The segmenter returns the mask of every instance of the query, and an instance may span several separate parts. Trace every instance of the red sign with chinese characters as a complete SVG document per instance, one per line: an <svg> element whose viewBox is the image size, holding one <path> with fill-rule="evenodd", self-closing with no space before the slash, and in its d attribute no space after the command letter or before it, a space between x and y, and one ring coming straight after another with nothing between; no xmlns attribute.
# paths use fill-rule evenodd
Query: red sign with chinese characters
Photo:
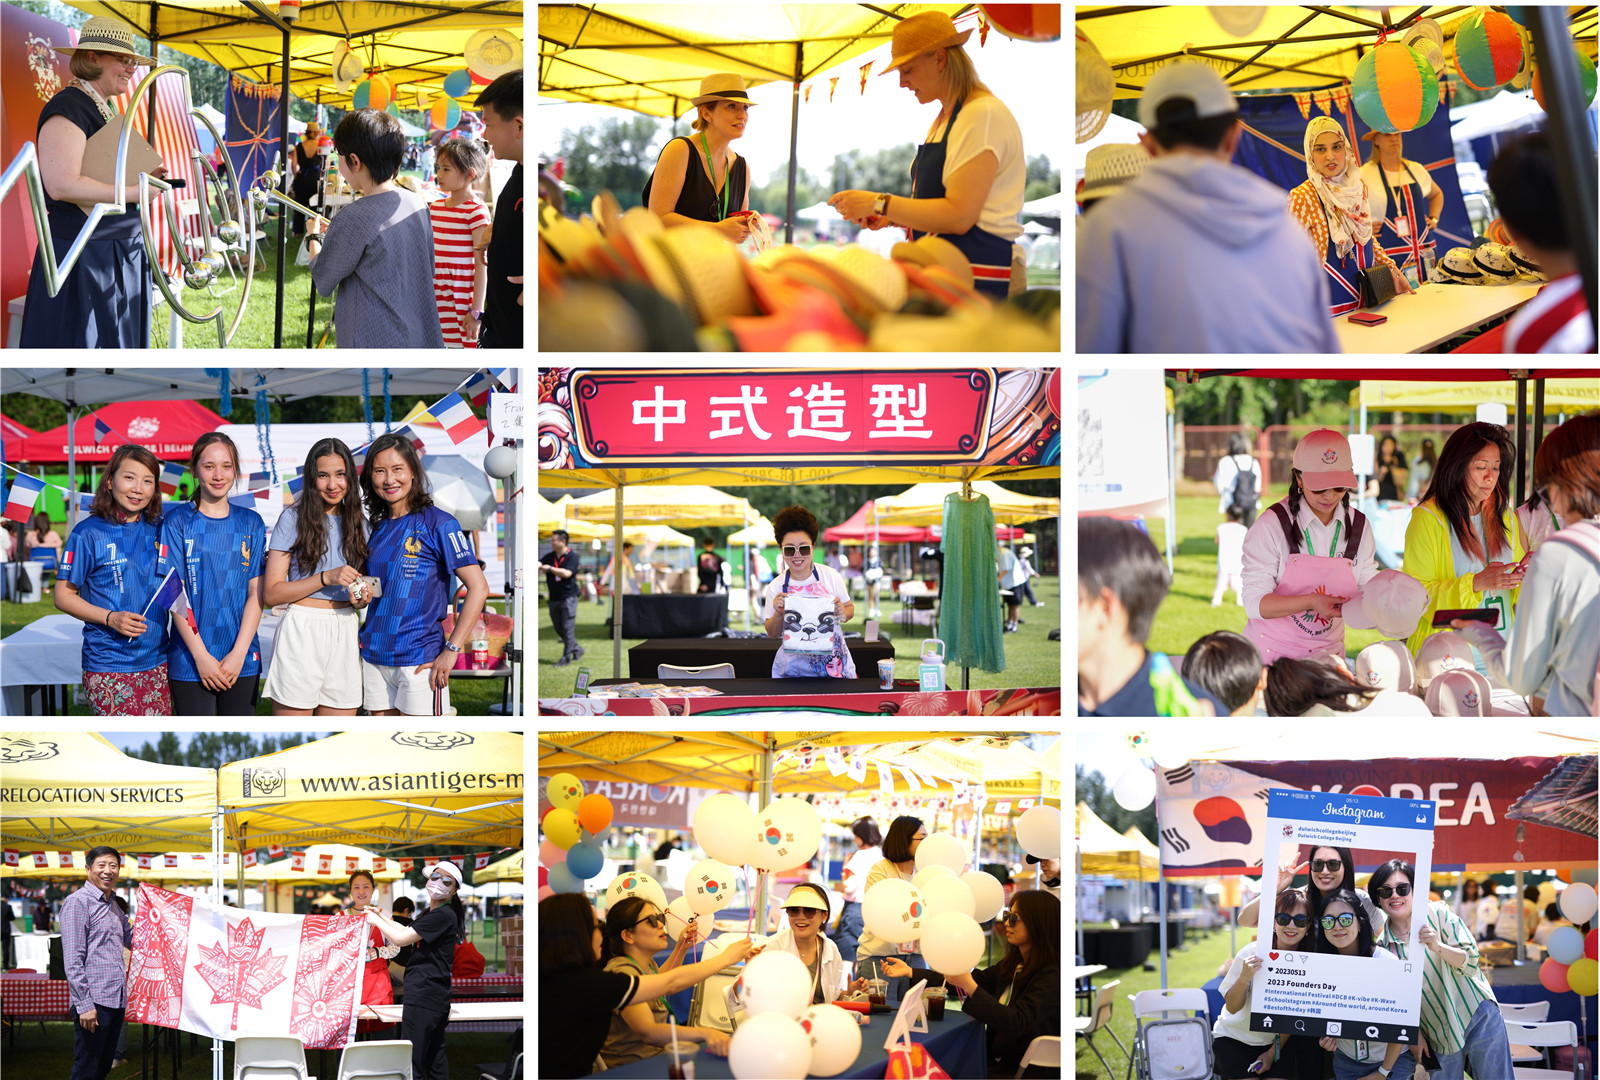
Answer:
<svg viewBox="0 0 1600 1080"><path fill-rule="evenodd" d="M880 463L980 461L986 452L997 379L992 369L912 369L884 370L698 370L583 372L572 383L572 409L582 456L596 464L724 464L798 458L817 463L869 460Z"/></svg>

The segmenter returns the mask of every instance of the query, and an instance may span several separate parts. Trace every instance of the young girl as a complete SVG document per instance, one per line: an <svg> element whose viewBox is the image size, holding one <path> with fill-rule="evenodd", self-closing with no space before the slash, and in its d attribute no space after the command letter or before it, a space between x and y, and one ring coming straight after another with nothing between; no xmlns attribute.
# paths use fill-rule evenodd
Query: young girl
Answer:
<svg viewBox="0 0 1600 1080"><path fill-rule="evenodd" d="M477 341L484 300L488 268L475 249L482 247L491 221L490 213L472 188L476 180L484 176L488 158L475 140L455 138L447 140L437 150L437 185L449 197L429 205L433 238L434 289L445 347L460 347Z"/></svg>
<svg viewBox="0 0 1600 1080"><path fill-rule="evenodd" d="M167 658L175 715L252 715L261 664L257 631L262 613L260 585L266 542L264 521L256 511L232 505L227 499L238 474L237 447L227 435L210 431L196 439L189 464L196 485L192 500L167 513L160 529L162 558L157 569L158 580L173 568L182 577L195 629L188 619L175 618Z"/></svg>
<svg viewBox="0 0 1600 1080"><path fill-rule="evenodd" d="M143 446L128 444L116 449L99 483L88 517L71 530L54 587L55 607L85 623L82 651L83 685L95 715L172 715L167 666L168 637L164 610L147 618L142 614L157 588L158 537L161 512L157 478L161 463Z"/></svg>
<svg viewBox="0 0 1600 1080"><path fill-rule="evenodd" d="M360 481L372 527L369 566L382 588L360 633L365 705L371 715L446 715L449 708L448 679L488 596L488 583L456 519L433 505L427 478L414 445L407 437L393 433L378 437L370 447ZM451 638L445 638L442 628L453 594L452 571L468 589Z"/></svg>
<svg viewBox="0 0 1600 1080"><path fill-rule="evenodd" d="M368 942L365 949L360 1002L364 1005L389 1005L394 1001L388 968L389 961L400 953L399 946L389 943L377 926L368 924ZM357 870L349 876L350 913L364 913L371 904L375 888L374 876L367 870ZM357 1027L358 1032L369 1032L393 1026L376 1020L359 1020Z"/></svg>
<svg viewBox="0 0 1600 1080"><path fill-rule="evenodd" d="M351 451L341 440L330 438L317 441L307 453L301 491L294 505L283 510L270 541L263 593L266 606L289 605L278 634L264 692L273 702L274 715L355 715L362 702L358 611L371 601L365 594L353 599L348 587L363 575L368 559L367 529Z"/></svg>

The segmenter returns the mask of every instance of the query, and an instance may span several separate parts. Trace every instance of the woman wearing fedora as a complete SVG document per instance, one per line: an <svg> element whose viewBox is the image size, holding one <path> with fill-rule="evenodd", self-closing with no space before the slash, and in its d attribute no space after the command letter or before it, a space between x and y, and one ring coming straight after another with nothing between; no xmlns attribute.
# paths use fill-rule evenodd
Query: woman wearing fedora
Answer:
<svg viewBox="0 0 1600 1080"><path fill-rule="evenodd" d="M1400 133L1388 134L1369 130L1360 139L1372 142L1372 155L1359 172L1367 187L1370 215L1376 237L1390 255L1397 258L1403 270L1413 270L1424 281L1423 254L1435 247L1434 240L1424 238L1438 224L1444 203L1443 191L1432 179L1426 166L1402 157L1403 138Z"/></svg>
<svg viewBox="0 0 1600 1080"><path fill-rule="evenodd" d="M54 297L49 296L42 249L36 253L29 279L20 340L22 348L148 347L153 282L141 235L136 187L124 193L132 197L123 214L103 217ZM45 105L38 120L37 143L48 221L57 266L61 264L88 218L85 208L115 199L113 185L81 175L87 141L115 117L108 100L131 91L135 69L157 61L134 50L132 30L117 19L98 15L86 21L74 46L58 46L56 51L70 53L72 80ZM168 171L162 166L153 175L164 178Z"/></svg>
<svg viewBox="0 0 1600 1080"><path fill-rule="evenodd" d="M743 136L751 104L742 77L737 74L713 74L702 79L699 96L692 100L698 114L691 126L698 136L673 138L663 147L656 166L643 191L644 204L670 228L694 222L709 222L734 243L743 243L749 232L744 215L729 217L748 210L749 171L745 160L731 151L731 141Z"/></svg>
<svg viewBox="0 0 1600 1080"><path fill-rule="evenodd" d="M828 201L846 218L874 229L889 225L905 227L914 240L917 234L937 234L954 244L971 263L978 290L998 301L1026 286L1021 258L1013 243L1023 232L1019 219L1025 184L1025 161L1020 128L1010 110L981 82L962 47L973 31L958 32L948 14L928 11L904 19L893 29L891 61L879 75L899 71L901 87L912 90L920 104L937 100L942 107L912 164L912 198L854 190L836 192Z"/></svg>

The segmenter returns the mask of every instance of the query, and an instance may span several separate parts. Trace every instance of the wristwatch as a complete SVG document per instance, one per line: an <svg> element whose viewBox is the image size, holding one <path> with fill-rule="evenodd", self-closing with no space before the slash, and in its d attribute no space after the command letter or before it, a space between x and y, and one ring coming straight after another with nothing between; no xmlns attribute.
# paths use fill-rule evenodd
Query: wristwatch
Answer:
<svg viewBox="0 0 1600 1080"><path fill-rule="evenodd" d="M459 654L464 650L448 639L445 642L445 648L454 653Z"/></svg>
<svg viewBox="0 0 1600 1080"><path fill-rule="evenodd" d="M873 207L874 215L881 216L886 214L888 205L889 195L886 193L881 193L877 195Z"/></svg>

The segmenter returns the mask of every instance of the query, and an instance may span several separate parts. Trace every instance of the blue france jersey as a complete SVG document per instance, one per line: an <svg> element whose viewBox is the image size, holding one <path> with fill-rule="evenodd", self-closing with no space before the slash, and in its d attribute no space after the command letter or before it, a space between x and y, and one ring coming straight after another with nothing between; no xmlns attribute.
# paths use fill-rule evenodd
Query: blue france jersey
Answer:
<svg viewBox="0 0 1600 1080"><path fill-rule="evenodd" d="M193 504L185 501L168 512L162 521L158 581L172 568L180 571L202 643L214 659L221 660L234 648L249 593L249 582L263 574L266 548L265 525L258 512L230 505L227 518L209 518ZM199 682L199 670L186 644L174 626L167 652L169 680ZM258 675L261 669L259 639L254 637L239 677Z"/></svg>
<svg viewBox="0 0 1600 1080"><path fill-rule="evenodd" d="M85 602L110 610L143 613L158 584L158 526L144 522L142 517L121 525L99 517L84 516L67 536L57 578L74 585ZM146 631L133 641L99 623L85 622L81 662L85 672L101 673L139 673L159 667L166 661L168 640L166 620L146 613Z"/></svg>
<svg viewBox="0 0 1600 1080"><path fill-rule="evenodd" d="M461 566L476 565L477 559L455 518L434 506L399 518L380 522L370 536L369 574L382 579L382 594L370 606L359 637L362 658L379 666L414 666L434 661L444 648L443 624L454 589L454 571Z"/></svg>

